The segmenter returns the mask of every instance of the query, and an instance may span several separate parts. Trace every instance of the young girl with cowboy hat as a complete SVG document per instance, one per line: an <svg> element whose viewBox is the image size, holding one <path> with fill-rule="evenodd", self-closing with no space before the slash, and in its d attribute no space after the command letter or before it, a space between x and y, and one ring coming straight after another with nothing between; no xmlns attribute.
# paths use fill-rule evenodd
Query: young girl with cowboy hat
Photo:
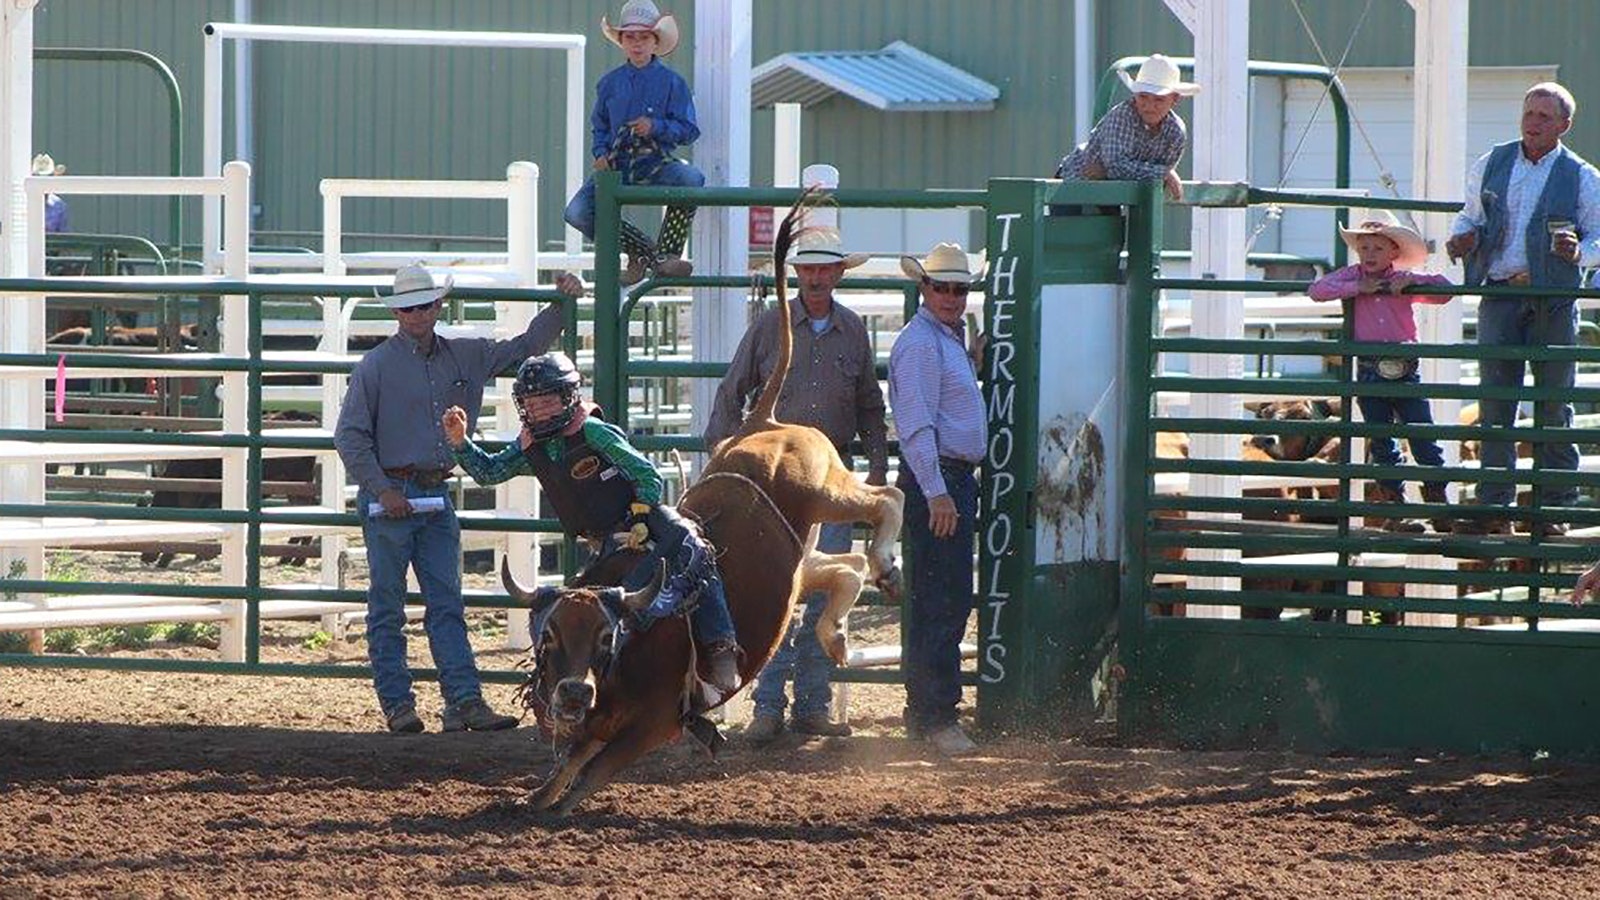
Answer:
<svg viewBox="0 0 1600 900"><path fill-rule="evenodd" d="M661 61L679 45L678 27L674 17L660 12L653 0L626 0L614 26L606 16L600 23L606 38L625 52L625 61L599 79L591 120L593 169L620 171L625 184L697 187L705 185L705 177L697 168L675 157L673 150L693 143L700 135L691 92L685 80ZM621 243L629 259L621 281L626 286L637 282L649 273L673 278L692 274L692 265L681 257L695 211L693 206L669 205L656 241L625 220L621 225ZM564 213L564 220L589 238L594 238L595 188L592 176L571 199Z"/></svg>
<svg viewBox="0 0 1600 900"><path fill-rule="evenodd" d="M1448 285L1451 281L1442 275L1411 272L1411 268L1425 262L1429 252L1417 231L1400 224L1387 210L1370 210L1354 228L1339 228L1341 237L1360 260L1312 282L1307 293L1315 301L1352 300L1354 340L1378 343L1415 343L1418 335L1412 308L1415 303L1443 304L1453 298L1448 295L1407 295L1400 292L1412 285ZM1356 397L1364 419L1370 423L1432 424L1430 405L1424 397ZM1357 367L1357 383L1418 382L1417 359L1360 357ZM1370 437L1367 442L1372 460L1380 465L1399 465L1403 460L1393 437ZM1437 442L1428 438L1407 438L1411 454L1421 466L1440 466L1445 461ZM1404 483L1397 478L1378 481L1379 502L1402 502ZM1428 503L1448 503L1445 481L1429 481L1422 484L1422 498ZM1384 525L1388 530L1418 532L1425 529L1421 521L1395 517ZM1450 531L1451 520L1441 515L1432 520L1436 531Z"/></svg>
<svg viewBox="0 0 1600 900"><path fill-rule="evenodd" d="M1182 81L1177 65L1160 53L1148 57L1133 78L1119 70L1118 74L1133 96L1110 110L1096 123L1088 139L1061 160L1055 176L1067 180L1131 180L1162 179L1167 195L1174 201L1182 200L1182 188L1174 169L1187 145L1186 125L1174 108L1179 99L1197 94L1200 86Z"/></svg>

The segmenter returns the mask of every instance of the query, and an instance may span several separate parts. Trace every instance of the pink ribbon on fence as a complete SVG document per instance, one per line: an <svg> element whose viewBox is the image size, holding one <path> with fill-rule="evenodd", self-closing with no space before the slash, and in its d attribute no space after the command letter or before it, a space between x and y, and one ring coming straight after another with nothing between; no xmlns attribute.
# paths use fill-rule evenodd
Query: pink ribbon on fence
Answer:
<svg viewBox="0 0 1600 900"><path fill-rule="evenodd" d="M64 422L66 366L65 361L65 355L61 354L58 358L54 389L54 421L59 424Z"/></svg>

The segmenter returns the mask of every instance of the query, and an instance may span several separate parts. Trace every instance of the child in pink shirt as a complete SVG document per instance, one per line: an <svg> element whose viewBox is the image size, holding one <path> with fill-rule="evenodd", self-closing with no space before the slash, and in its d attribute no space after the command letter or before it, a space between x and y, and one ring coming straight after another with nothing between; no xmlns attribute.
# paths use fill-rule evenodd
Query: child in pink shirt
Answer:
<svg viewBox="0 0 1600 900"><path fill-rule="evenodd" d="M1388 211L1372 210L1358 226L1339 231L1360 262L1334 271L1312 283L1307 293L1315 301L1352 300L1354 339L1362 342L1416 343L1417 333L1412 307L1414 303L1445 303L1452 297L1444 295L1415 296L1399 293L1410 285L1450 285L1445 276L1414 273L1408 269L1427 260L1426 244L1417 232L1398 223ZM1424 397L1357 396L1357 404L1368 423L1433 424L1429 402ZM1357 364L1357 383L1418 383L1417 360L1360 357ZM1381 465L1393 466L1403 463L1395 438L1373 437L1367 440L1371 459ZM1411 455L1423 466L1441 466L1445 460L1437 441L1424 438L1408 438ZM1405 485L1397 478L1378 481L1378 502L1403 502ZM1447 504L1446 481L1423 482L1422 495L1425 502ZM1419 532L1426 528L1420 520L1395 518L1384 525L1389 530ZM1432 520L1436 531L1449 531L1451 520L1440 515Z"/></svg>

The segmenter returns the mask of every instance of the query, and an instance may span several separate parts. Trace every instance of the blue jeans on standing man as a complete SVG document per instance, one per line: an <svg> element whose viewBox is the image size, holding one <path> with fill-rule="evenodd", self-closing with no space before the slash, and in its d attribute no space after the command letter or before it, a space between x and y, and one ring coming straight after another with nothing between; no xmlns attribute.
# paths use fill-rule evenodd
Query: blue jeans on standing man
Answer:
<svg viewBox="0 0 1600 900"><path fill-rule="evenodd" d="M358 492L357 504L366 545L370 581L366 622L368 650L381 709L387 718L415 705L411 674L407 668L405 599L408 568L414 568L424 599L424 626L446 708L481 695L481 684L466 629L461 589L460 526L444 485L423 489L410 480L393 479L407 498L436 496L445 498L446 509L434 512L418 512L402 519L367 515L368 505L378 499L365 491Z"/></svg>
<svg viewBox="0 0 1600 900"><path fill-rule="evenodd" d="M815 590L804 597L804 612L800 623L791 623L772 658L760 673L752 696L756 715L782 716L785 706L785 683L792 676L794 684L792 714L795 719L826 718L830 715L832 697L830 679L836 665L815 637L815 627L826 608L827 593ZM820 527L817 550L822 553L840 553L849 551L852 544L852 523L827 523Z"/></svg>
<svg viewBox="0 0 1600 900"><path fill-rule="evenodd" d="M1479 305L1478 336L1479 346L1520 346L1537 348L1575 344L1577 325L1576 301L1567 299L1484 297ZM1481 385L1522 387L1526 367L1532 365L1537 386L1571 388L1575 383L1575 364L1570 361L1530 362L1517 359L1480 361ZM1573 443L1535 442L1534 459L1542 470L1576 471L1579 461L1578 450ZM1535 425L1547 428L1571 428L1573 419L1572 404L1557 399L1535 402ZM1518 405L1517 400L1481 399L1479 416L1484 426L1508 428L1514 426ZM1481 467L1514 470L1517 461L1513 442L1484 440L1482 444ZM1484 482L1478 486L1477 497L1480 503L1510 506L1514 499L1516 485L1510 482ZM1549 485L1540 489L1540 501L1547 506L1569 506L1576 500L1577 490L1573 486Z"/></svg>
<svg viewBox="0 0 1600 900"><path fill-rule="evenodd" d="M1395 397L1357 396L1356 401L1366 422L1373 424L1433 424L1429 400L1422 397ZM1442 466L1445 460L1438 442L1428 438L1411 437L1406 440L1412 455L1420 466ZM1403 462L1396 439L1391 437L1370 437L1367 442L1372 461L1380 465L1397 466ZM1357 382L1361 384L1420 384L1420 377L1414 368L1405 378L1387 379L1380 375L1375 364L1364 360L1357 364ZM1398 479L1386 479L1379 482L1381 486L1397 494L1403 493L1403 482Z"/></svg>
<svg viewBox="0 0 1600 900"><path fill-rule="evenodd" d="M953 534L944 538L933 537L928 520L928 501L904 459L900 463L897 485L904 493L905 554L910 572L910 592L906 618L903 668L907 698L905 718L908 731L921 736L956 722L961 695L960 670L960 644L973 608L975 560L974 541L978 508L978 486L972 464L940 459L940 471L959 517Z"/></svg>

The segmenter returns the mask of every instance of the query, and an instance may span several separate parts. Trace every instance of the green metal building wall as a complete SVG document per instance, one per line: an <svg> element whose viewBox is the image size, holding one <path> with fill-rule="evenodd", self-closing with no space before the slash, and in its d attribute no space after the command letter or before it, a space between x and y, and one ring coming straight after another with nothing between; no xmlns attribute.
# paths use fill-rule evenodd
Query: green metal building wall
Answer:
<svg viewBox="0 0 1600 900"><path fill-rule="evenodd" d="M510 160L527 157L545 166L540 229L548 240L558 235L564 136L560 133L563 64L559 53L264 44L255 51L255 168L259 231L316 231L321 221L317 179L329 177L498 178ZM997 84L1003 94L990 113L883 113L838 96L804 113L802 159L838 164L848 184L890 187L981 185L991 175L1047 175L1072 140L1072 0L992 0L984 5L942 0L754 0L753 62L796 49L875 49L900 38ZM133 67L43 62L36 72L36 144L80 174L158 174L166 172L166 100L154 78ZM256 22L286 24L578 32L590 37L586 90L621 57L598 32L598 18L621 3L586 0L254 0ZM187 171L199 173L202 23L232 18L230 0L43 0L36 17L38 45L123 46L153 51L174 67L184 91ZM1560 64L1562 80L1578 88L1600 81L1600 60L1588 47L1600 21L1600 5L1586 0L1546 0L1530 5L1479 1L1473 5L1472 65ZM1413 16L1404 0L1299 1L1326 54L1337 61L1362 13L1361 34L1345 63L1352 66L1409 66L1413 47ZM1117 57L1154 51L1187 56L1193 42L1160 0L1097 0L1097 71ZM352 203L346 228L426 234L503 235L503 216L487 202ZM1291 0L1252 0L1252 48L1256 58L1319 62ZM74 228L167 236L163 200L74 200ZM752 113L753 180L771 181L771 113ZM692 81L693 1L662 3L680 18L686 40L670 63ZM1600 124L1582 111L1568 140L1579 151L1600 158Z"/></svg>

